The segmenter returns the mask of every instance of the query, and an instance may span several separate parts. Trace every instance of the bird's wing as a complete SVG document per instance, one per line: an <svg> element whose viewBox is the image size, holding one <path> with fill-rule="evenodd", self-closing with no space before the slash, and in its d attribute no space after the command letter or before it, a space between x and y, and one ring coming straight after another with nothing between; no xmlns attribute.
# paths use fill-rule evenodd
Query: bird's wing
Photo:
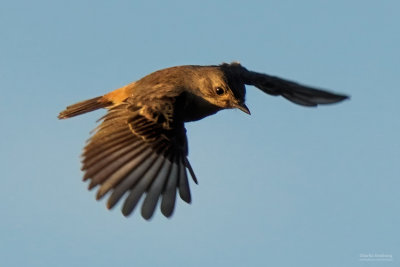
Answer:
<svg viewBox="0 0 400 267"><path fill-rule="evenodd" d="M242 79L245 84L253 85L260 89L264 92L271 95L281 95L292 102L300 105L307 106L316 106L320 104L330 104L334 103L339 102L348 98L348 96L329 92L325 90L322 90L302 85L288 80L282 79L278 77L272 76L243 69L240 75Z"/></svg>
<svg viewBox="0 0 400 267"><path fill-rule="evenodd" d="M126 216L132 212L143 194L145 196L141 211L144 218L149 219L154 213L158 200L161 195L161 211L167 217L171 216L174 209L177 189L183 201L191 203L191 196L188 181L187 168L196 184L196 179L187 157L188 152L186 132L183 122L174 120L174 98L168 98L152 100L147 103L136 102L129 98L121 104L112 108L102 119L102 123L97 127L94 134L88 142L83 153L83 170L85 171L84 180L90 179L89 189L100 186L97 193L97 199L101 198L106 194L111 191L107 204L107 208L111 208L126 194L122 212Z"/></svg>

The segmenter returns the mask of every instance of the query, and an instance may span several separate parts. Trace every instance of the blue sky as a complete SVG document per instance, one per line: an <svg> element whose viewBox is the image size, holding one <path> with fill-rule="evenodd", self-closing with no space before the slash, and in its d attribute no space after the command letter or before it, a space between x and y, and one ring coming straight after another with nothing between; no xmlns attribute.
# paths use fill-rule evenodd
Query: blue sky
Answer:
<svg viewBox="0 0 400 267"><path fill-rule="evenodd" d="M0 12L0 109L1 115L0 162L2 171L0 236L0 260L2 266L365 266L395 266L400 259L400 183L399 100L400 54L399 1L68 1L2 1ZM268 96L252 87L248 87L247 103L252 113L251 117L239 111L226 111L187 126L190 146L190 159L199 179L199 186L192 184L193 203L189 205L179 202L173 217L166 220L159 211L149 223L135 213L127 219L116 209L107 212L103 202L97 203L81 181L79 154L102 111L66 121L57 121L56 115L67 105L108 92L160 68L185 64L216 64L238 60L247 68L352 95L352 99L341 104L310 109L297 106L281 98ZM359 256L364 253L393 255L393 262L361 262Z"/></svg>

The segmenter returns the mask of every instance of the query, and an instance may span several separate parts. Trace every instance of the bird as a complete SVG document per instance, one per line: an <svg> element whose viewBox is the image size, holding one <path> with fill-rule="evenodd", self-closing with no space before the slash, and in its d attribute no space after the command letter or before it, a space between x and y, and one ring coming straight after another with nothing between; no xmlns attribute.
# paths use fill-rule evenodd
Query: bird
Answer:
<svg viewBox="0 0 400 267"><path fill-rule="evenodd" d="M90 180L88 190L98 187L96 195L97 201L109 194L106 205L110 210L123 199L122 214L129 217L142 198L141 214L144 219L149 220L155 212L158 204L163 215L168 218L173 214L178 193L183 202L191 203L191 194L189 186L189 175L197 185L198 180L188 159L188 144L185 123L199 120L225 109L238 109L250 115L250 111L245 102L246 85L254 86L270 96L281 96L298 105L309 107L340 102L349 98L347 95L335 93L303 85L292 81L246 69L238 62L207 66L193 65L174 66L156 71L138 80L104 95L70 105L58 115L58 119L65 119L103 108L109 111L99 119L100 124L95 128L82 153L82 161L83 181Z"/></svg>

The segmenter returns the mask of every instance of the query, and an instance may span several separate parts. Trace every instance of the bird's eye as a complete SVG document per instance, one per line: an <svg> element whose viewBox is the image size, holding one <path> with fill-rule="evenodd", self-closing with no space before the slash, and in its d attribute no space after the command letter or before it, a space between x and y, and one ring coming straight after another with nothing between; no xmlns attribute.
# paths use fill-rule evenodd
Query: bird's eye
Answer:
<svg viewBox="0 0 400 267"><path fill-rule="evenodd" d="M223 88L219 87L217 87L216 90L216 94L218 95L222 95L226 92L225 91Z"/></svg>

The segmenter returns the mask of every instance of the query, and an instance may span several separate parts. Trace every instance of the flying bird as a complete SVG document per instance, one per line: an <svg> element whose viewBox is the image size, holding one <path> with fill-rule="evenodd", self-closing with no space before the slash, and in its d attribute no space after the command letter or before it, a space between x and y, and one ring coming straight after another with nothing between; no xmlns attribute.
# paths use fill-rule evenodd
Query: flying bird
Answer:
<svg viewBox="0 0 400 267"><path fill-rule="evenodd" d="M188 159L188 143L186 134L185 123L198 120L224 109L236 108L248 114L249 110L245 103L246 85L253 85L269 95L282 96L295 104L312 107L322 104L331 104L346 100L347 96L309 87L284 79L248 70L239 63L234 62L230 64L224 63L220 65L202 66L193 65L179 66L159 70L129 84L104 95L73 104L59 114L58 119L65 119L103 108L109 109L107 114L100 119L101 123L95 130L84 149L82 159L83 180L90 180L89 189L98 188L96 198L100 199L109 193L107 207L111 209L123 198L122 212L126 217L131 213L144 195L141 213L146 220L153 216L159 199L162 214L167 217L171 216L174 210L177 194L187 203L192 202L188 179L189 174L197 185L197 179Z"/></svg>

